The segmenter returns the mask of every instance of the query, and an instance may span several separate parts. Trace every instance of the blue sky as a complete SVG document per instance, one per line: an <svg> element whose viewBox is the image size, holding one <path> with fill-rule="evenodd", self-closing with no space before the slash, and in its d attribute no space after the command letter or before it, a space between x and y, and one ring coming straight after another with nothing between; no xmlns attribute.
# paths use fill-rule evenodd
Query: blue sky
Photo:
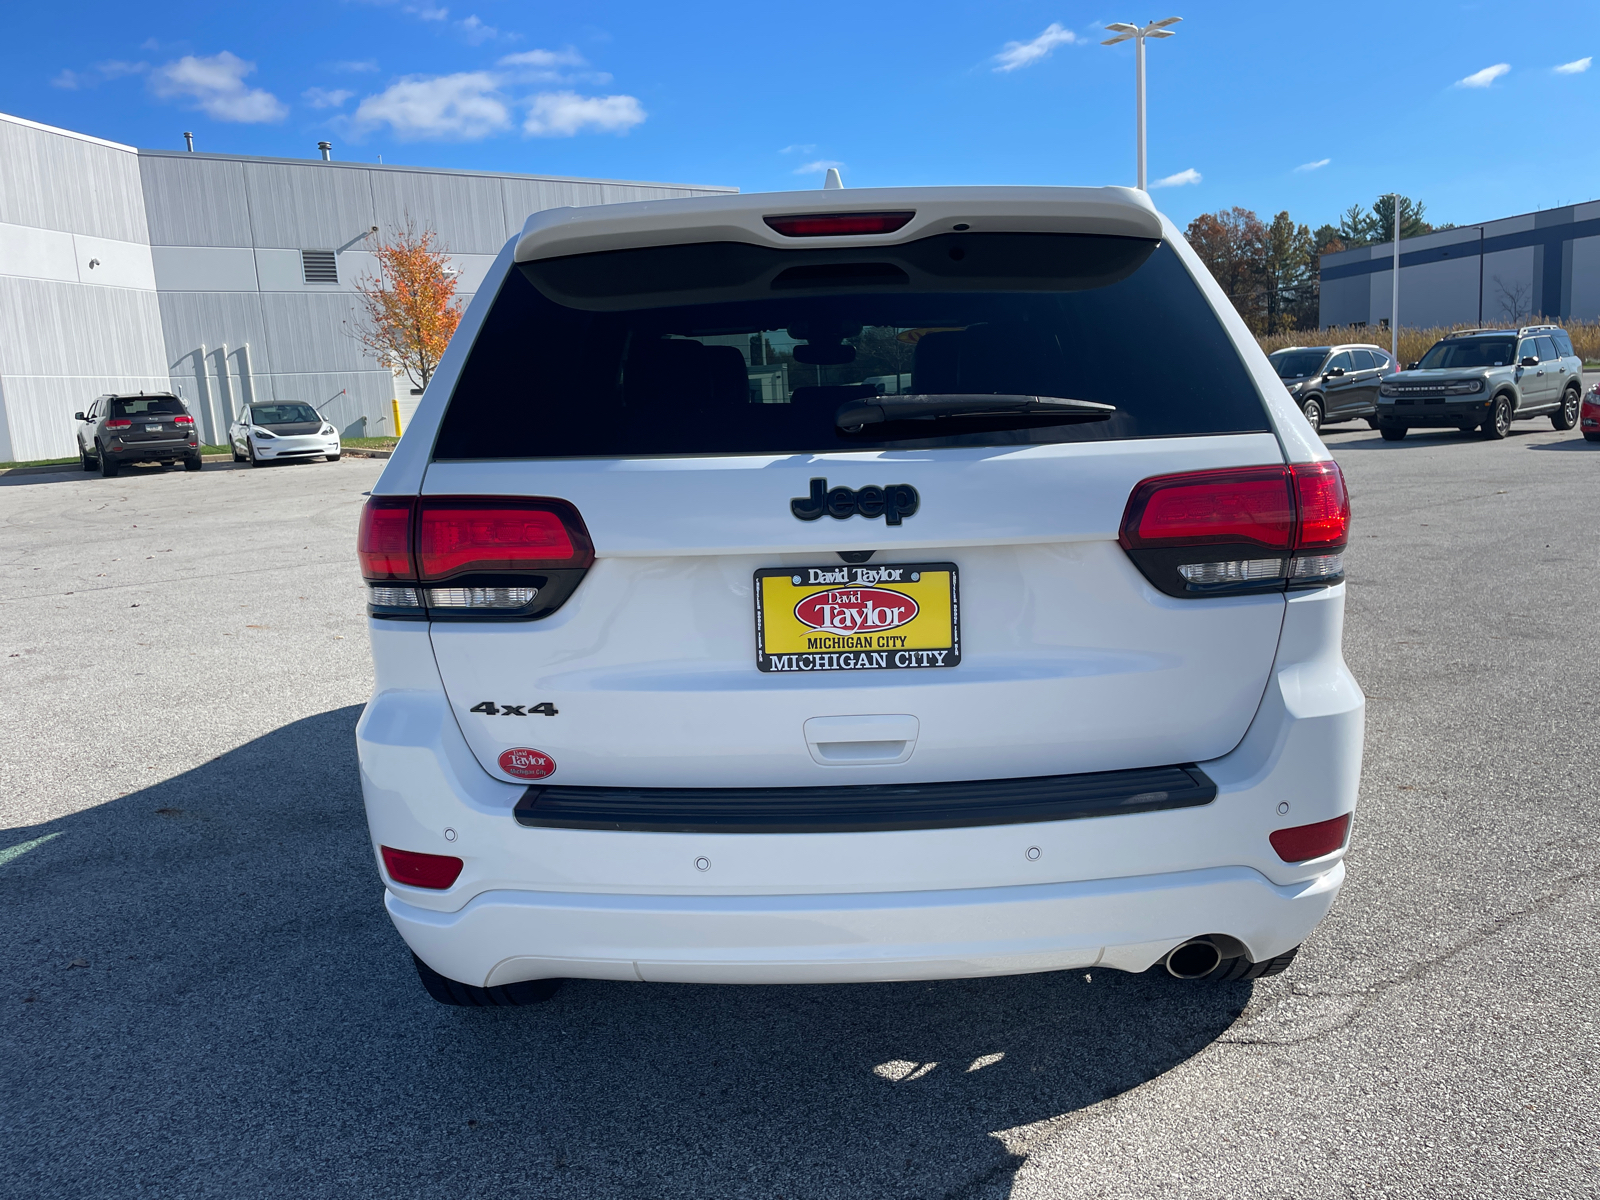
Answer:
<svg viewBox="0 0 1600 1200"><path fill-rule="evenodd" d="M1267 216L1281 209L1314 226L1396 188L1425 202L1429 219L1461 223L1600 197L1595 134L1600 94L1600 3L1162 3L1147 11L1080 3L812 3L773 5L596 0L560 5L488 0L289 0L277 3L67 3L12 5L0 62L0 111L143 147L181 148L186 128L206 151L312 158L325 137L339 158L535 173L730 184L751 192L819 186L826 164L839 164L847 186L954 183L1101 184L1134 182L1132 47L1101 47L1105 22L1180 16L1175 38L1149 46L1150 171L1158 204L1178 220L1239 203Z"/></svg>

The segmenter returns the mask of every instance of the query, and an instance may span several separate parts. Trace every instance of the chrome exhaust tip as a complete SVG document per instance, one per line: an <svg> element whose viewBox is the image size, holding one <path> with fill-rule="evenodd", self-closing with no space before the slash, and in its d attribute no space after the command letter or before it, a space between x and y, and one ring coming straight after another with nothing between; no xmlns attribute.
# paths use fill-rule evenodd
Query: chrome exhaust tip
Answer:
<svg viewBox="0 0 1600 1200"><path fill-rule="evenodd" d="M1207 975L1221 963L1223 958L1221 951L1209 938L1195 938L1182 943L1169 952L1164 961L1168 973L1175 978L1187 980L1199 979Z"/></svg>

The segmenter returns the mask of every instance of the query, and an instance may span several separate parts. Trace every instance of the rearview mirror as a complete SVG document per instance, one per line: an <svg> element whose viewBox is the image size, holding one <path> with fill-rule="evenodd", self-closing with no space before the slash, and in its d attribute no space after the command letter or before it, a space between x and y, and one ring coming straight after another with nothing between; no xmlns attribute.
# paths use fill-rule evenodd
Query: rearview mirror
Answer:
<svg viewBox="0 0 1600 1200"><path fill-rule="evenodd" d="M87 420L84 412L81 411L74 413L74 419L81 422Z"/></svg>
<svg viewBox="0 0 1600 1200"><path fill-rule="evenodd" d="M1407 364L1404 369L1409 371L1419 368L1419 361L1414 361Z"/></svg>
<svg viewBox="0 0 1600 1200"><path fill-rule="evenodd" d="M1537 366L1540 360L1535 356L1524 356L1520 361L1520 366L1527 367Z"/></svg>
<svg viewBox="0 0 1600 1200"><path fill-rule="evenodd" d="M1331 367L1327 369L1326 374L1329 377L1342 377L1345 373L1344 367Z"/></svg>

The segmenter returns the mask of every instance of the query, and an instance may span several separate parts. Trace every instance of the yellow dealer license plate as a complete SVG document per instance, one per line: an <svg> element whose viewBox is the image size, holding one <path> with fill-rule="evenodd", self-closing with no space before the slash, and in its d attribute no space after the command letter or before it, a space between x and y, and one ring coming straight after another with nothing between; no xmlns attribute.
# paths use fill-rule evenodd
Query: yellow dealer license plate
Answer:
<svg viewBox="0 0 1600 1200"><path fill-rule="evenodd" d="M761 569L754 574L758 668L767 672L803 672L952 667L960 662L958 572L950 562Z"/></svg>

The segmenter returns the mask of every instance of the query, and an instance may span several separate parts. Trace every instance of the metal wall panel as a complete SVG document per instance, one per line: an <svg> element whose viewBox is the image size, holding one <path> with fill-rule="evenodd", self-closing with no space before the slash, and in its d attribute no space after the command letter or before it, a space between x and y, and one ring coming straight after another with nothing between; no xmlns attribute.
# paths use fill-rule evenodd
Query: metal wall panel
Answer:
<svg viewBox="0 0 1600 1200"><path fill-rule="evenodd" d="M69 134L22 124L0 116L0 222L147 244L149 240L135 152L79 138Z"/></svg>
<svg viewBox="0 0 1600 1200"><path fill-rule="evenodd" d="M336 249L367 233L376 222L367 170L330 163L249 162L243 165L256 247L307 249Z"/></svg>
<svg viewBox="0 0 1600 1200"><path fill-rule="evenodd" d="M86 375L82 376L0 377L0 394L6 411L0 425L0 461L21 461L67 457L77 453L73 412L84 410L94 398L108 392L167 391L169 384L164 376L113 375Z"/></svg>
<svg viewBox="0 0 1600 1200"><path fill-rule="evenodd" d="M463 253L495 253L510 235L506 228L501 180L493 177L420 172L374 171L369 173L380 227L384 235L405 227L408 220L420 231L431 227L438 235L439 242L447 251Z"/></svg>
<svg viewBox="0 0 1600 1200"><path fill-rule="evenodd" d="M343 293L321 293L298 295L287 293L263 293L260 298L271 372L278 373L373 370L376 364L350 334L357 319L356 297Z"/></svg>
<svg viewBox="0 0 1600 1200"><path fill-rule="evenodd" d="M186 367L183 361L203 344L212 349L224 344L234 348L249 342L253 369L258 373L270 371L272 366L271 352L262 318L260 297L254 293L226 292L171 292L160 294L160 313L166 356L166 366L174 375L193 374L192 364Z"/></svg>
<svg viewBox="0 0 1600 1200"><path fill-rule="evenodd" d="M149 239L154 246L247 247L251 244L250 214L245 188L244 163L196 155L149 154L141 153L139 161L149 225Z"/></svg>
<svg viewBox="0 0 1600 1200"><path fill-rule="evenodd" d="M34 376L163 375L161 321L155 291L95 287L47 280L0 277L0 374Z"/></svg>

